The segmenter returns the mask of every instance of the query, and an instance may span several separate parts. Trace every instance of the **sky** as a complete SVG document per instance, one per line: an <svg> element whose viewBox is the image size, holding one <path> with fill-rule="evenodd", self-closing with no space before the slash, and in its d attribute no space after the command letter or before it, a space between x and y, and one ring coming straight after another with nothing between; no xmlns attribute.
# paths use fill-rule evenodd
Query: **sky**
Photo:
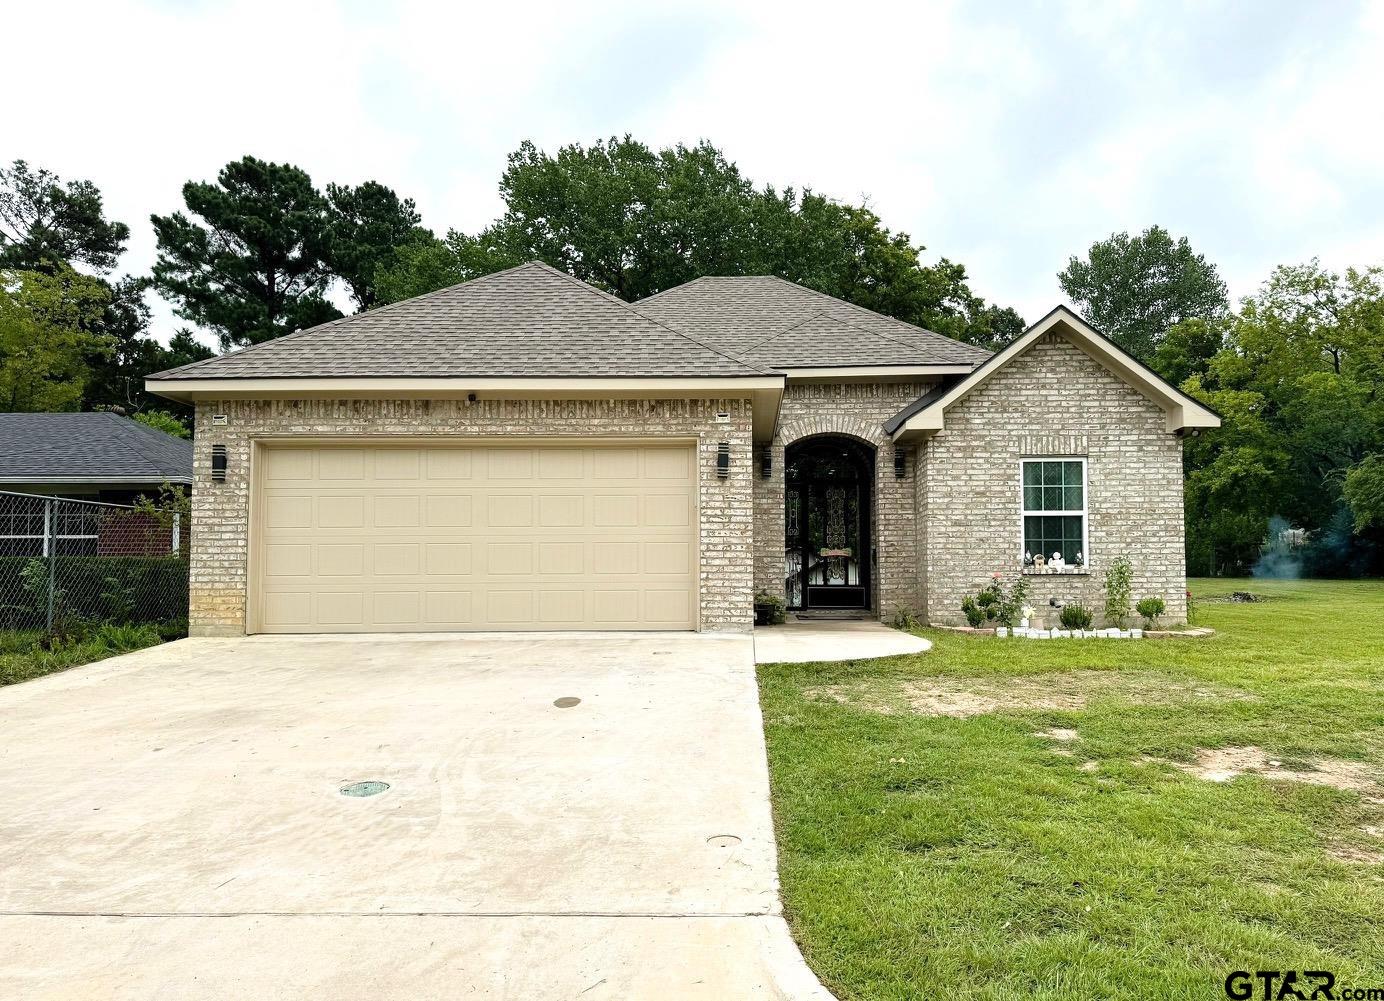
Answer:
<svg viewBox="0 0 1384 1001"><path fill-rule="evenodd" d="M427 227L476 231L501 212L498 182L507 154L526 138L546 149L629 133L653 146L709 139L756 182L808 188L849 201L867 200L888 226L967 268L975 292L1035 320L1063 298L1055 276L1070 257L1113 232L1163 225L1217 264L1235 299L1254 291L1275 265L1317 258L1336 269L1384 262L1384 2L1264 0L1178 2L790 3L455 3L283 0L54 2L10 5L0 17L9 40L1 67L0 162L18 159L100 186L110 214L134 230L120 270L147 274L156 256L149 214L179 210L185 180L212 180L221 166L246 154L303 167L319 185L377 180L416 200ZM164 341L181 322L155 298L155 332Z"/></svg>

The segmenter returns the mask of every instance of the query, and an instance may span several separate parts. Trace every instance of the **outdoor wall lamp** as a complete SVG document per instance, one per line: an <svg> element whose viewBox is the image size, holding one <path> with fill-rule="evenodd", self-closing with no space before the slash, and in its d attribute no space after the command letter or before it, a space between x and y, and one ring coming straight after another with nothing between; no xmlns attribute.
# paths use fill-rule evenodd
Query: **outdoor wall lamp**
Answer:
<svg viewBox="0 0 1384 1001"><path fill-rule="evenodd" d="M905 477L906 473L906 453L903 449L896 447L894 450L894 474L896 478L901 479Z"/></svg>
<svg viewBox="0 0 1384 1001"><path fill-rule="evenodd" d="M717 475L720 479L729 477L730 456L730 443L723 441L718 444L717 449Z"/></svg>
<svg viewBox="0 0 1384 1001"><path fill-rule="evenodd" d="M772 477L773 465L773 451L772 446L767 446L762 450L761 461L761 474L763 479L769 479Z"/></svg>
<svg viewBox="0 0 1384 1001"><path fill-rule="evenodd" d="M221 444L214 444L212 448L211 463L211 477L213 481L224 482L226 479L228 464L227 447Z"/></svg>

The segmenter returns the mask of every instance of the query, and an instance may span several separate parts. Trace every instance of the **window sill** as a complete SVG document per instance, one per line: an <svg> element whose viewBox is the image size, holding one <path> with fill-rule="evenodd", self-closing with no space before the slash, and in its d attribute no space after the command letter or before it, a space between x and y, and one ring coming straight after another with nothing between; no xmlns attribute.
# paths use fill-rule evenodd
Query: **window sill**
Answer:
<svg viewBox="0 0 1384 1001"><path fill-rule="evenodd" d="M1061 570L1045 568L1022 568L1020 572L1022 576L1089 576L1093 573L1089 567L1073 568L1065 568Z"/></svg>

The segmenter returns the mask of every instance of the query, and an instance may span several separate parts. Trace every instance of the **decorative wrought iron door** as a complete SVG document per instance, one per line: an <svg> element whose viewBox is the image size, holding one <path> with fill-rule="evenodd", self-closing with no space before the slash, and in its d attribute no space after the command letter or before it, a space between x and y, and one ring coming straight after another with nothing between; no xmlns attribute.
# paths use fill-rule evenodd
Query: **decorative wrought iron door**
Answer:
<svg viewBox="0 0 1384 1001"><path fill-rule="evenodd" d="M869 531L873 462L865 447L847 438L820 438L790 448L786 459L785 560L785 588L790 609L832 608L869 608L871 559Z"/></svg>

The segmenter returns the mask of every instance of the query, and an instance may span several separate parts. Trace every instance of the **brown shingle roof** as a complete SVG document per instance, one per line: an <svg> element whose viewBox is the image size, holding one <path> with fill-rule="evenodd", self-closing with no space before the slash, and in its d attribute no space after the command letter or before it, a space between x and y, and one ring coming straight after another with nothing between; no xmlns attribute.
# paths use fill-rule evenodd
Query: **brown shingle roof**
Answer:
<svg viewBox="0 0 1384 1001"><path fill-rule="evenodd" d="M704 277L657 294L634 304L637 311L755 364L781 368L869 365L977 365L990 356L985 350L840 300L774 276Z"/></svg>
<svg viewBox="0 0 1384 1001"><path fill-rule="evenodd" d="M676 330L621 301L543 263L533 262L442 290L321 325L233 353L157 373L151 379L430 377L714 377L763 375L766 370L741 361L722 348L705 344L695 334Z"/></svg>

